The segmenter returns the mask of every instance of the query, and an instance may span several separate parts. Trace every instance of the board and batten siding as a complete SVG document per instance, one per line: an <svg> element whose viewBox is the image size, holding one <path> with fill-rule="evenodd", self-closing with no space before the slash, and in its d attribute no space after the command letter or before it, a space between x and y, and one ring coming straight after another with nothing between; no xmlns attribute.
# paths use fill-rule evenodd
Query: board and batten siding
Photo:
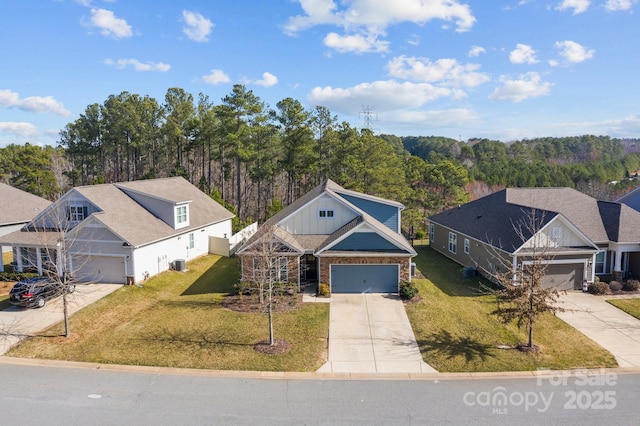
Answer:
<svg viewBox="0 0 640 426"><path fill-rule="evenodd" d="M345 205L339 202L335 199L327 195L322 195L300 209L284 220L280 225L284 229L291 234L304 235L329 235L356 217L356 213ZM329 218L320 218L318 212L322 210L326 211L333 210L333 217Z"/></svg>
<svg viewBox="0 0 640 426"><path fill-rule="evenodd" d="M400 232L400 209L397 207L369 200L345 194L339 194L344 198L357 207L364 211L389 228L398 233Z"/></svg>

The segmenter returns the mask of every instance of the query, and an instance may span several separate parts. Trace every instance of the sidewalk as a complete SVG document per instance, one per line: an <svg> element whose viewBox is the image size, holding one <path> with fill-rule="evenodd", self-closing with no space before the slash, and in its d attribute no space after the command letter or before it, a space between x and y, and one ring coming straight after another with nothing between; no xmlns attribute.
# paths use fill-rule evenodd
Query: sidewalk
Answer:
<svg viewBox="0 0 640 426"><path fill-rule="evenodd" d="M0 312L0 355L4 354L14 345L24 338L34 335L63 320L63 310L62 297L49 301L42 309L28 309L12 306ZM85 284L77 285L74 293L68 296L68 302L69 315L94 302L118 289L123 286L117 284Z"/></svg>
<svg viewBox="0 0 640 426"><path fill-rule="evenodd" d="M640 367L640 320L607 303L604 297L575 291L571 291L560 297L561 306L568 310L556 315L581 332L614 355L620 367Z"/></svg>
<svg viewBox="0 0 640 426"><path fill-rule="evenodd" d="M368 293L363 294L331 294L329 342L329 351L328 362L316 371L320 373L437 373L437 371L423 361L403 304L398 296L389 294Z"/></svg>

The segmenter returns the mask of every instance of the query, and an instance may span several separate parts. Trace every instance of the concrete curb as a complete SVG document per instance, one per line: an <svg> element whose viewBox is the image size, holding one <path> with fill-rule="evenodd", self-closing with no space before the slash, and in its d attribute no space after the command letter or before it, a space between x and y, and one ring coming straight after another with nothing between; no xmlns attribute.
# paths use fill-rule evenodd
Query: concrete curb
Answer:
<svg viewBox="0 0 640 426"><path fill-rule="evenodd" d="M561 375L571 377L577 374L583 375L598 375L604 372L620 374L640 374L640 367L619 368L552 370L502 372L472 372L450 373L333 373L299 372L238 371L222 370L205 370L182 368L124 365L41 359L19 358L4 356L0 356L0 364L7 365L15 365L108 371L132 373L194 376L201 377L236 378L274 380L340 380L345 381L354 380L393 380L428 381L502 379L513 379L534 378Z"/></svg>

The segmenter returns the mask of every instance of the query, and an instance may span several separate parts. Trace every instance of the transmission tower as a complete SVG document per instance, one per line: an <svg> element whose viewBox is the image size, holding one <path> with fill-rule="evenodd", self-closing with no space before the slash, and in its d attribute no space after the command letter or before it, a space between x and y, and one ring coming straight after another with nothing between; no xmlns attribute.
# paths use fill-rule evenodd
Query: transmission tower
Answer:
<svg viewBox="0 0 640 426"><path fill-rule="evenodd" d="M364 128L368 129L373 132L374 130L373 121L378 119L377 113L374 112L371 106L367 105L368 106L363 106L363 111L360 112L359 117L363 117L364 119Z"/></svg>

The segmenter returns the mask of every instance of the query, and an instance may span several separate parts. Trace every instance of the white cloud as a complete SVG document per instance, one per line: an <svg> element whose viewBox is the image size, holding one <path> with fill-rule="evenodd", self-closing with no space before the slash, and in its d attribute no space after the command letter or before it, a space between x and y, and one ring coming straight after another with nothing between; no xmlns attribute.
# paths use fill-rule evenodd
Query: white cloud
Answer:
<svg viewBox="0 0 640 426"><path fill-rule="evenodd" d="M135 71L142 72L148 72L152 71L157 72L167 72L171 68L169 64L167 64L160 62L156 63L150 62L143 63L135 59L119 59L115 61L107 58L104 62L108 65L114 66L119 69L123 69L128 66L132 66Z"/></svg>
<svg viewBox="0 0 640 426"><path fill-rule="evenodd" d="M440 83L444 85L459 87L474 87L484 83L490 80L489 76L483 73L477 71L481 66L477 64L460 64L454 59L446 58L437 60L433 62L426 58L400 56L391 59L387 65L389 72L392 77L400 78L429 83Z"/></svg>
<svg viewBox="0 0 640 426"><path fill-rule="evenodd" d="M123 19L116 17L112 11L104 9L92 8L91 11L90 25L99 29L102 35L119 39L131 37L133 34L131 26Z"/></svg>
<svg viewBox="0 0 640 426"><path fill-rule="evenodd" d="M592 1L588 0L564 0L555 8L562 11L566 10L573 9L573 14L576 15L585 12L589 7Z"/></svg>
<svg viewBox="0 0 640 426"><path fill-rule="evenodd" d="M385 111L419 107L429 102L445 97L458 95L455 90L437 87L427 83L397 82L393 80L377 81L370 83L363 83L348 88L316 87L308 94L308 102L313 105L322 105L341 113L352 114L360 110L363 105L375 105L378 110Z"/></svg>
<svg viewBox="0 0 640 426"><path fill-rule="evenodd" d="M640 115L633 115L621 119L605 121L603 124L606 129L601 133L615 135L618 137L631 137L636 138L639 133L640 135Z"/></svg>
<svg viewBox="0 0 640 426"><path fill-rule="evenodd" d="M265 87L271 87L277 84L278 82L278 78L274 75L268 72L264 72L262 75L262 79L255 81L254 84Z"/></svg>
<svg viewBox="0 0 640 426"><path fill-rule="evenodd" d="M607 0L604 6L606 11L621 11L630 10L635 0Z"/></svg>
<svg viewBox="0 0 640 426"><path fill-rule="evenodd" d="M4 133L13 134L22 137L30 137L35 136L39 133L36 128L33 124L25 122L0 122L0 133Z"/></svg>
<svg viewBox="0 0 640 426"><path fill-rule="evenodd" d="M530 72L514 80L509 79L506 77L501 77L501 86L497 87L489 97L490 100L520 102L526 99L550 94L551 83L542 81L540 75L535 72Z"/></svg>
<svg viewBox="0 0 640 426"><path fill-rule="evenodd" d="M434 128L457 127L467 125L471 122L479 120L473 110L465 109L452 109L450 110L412 110L392 111L384 114L384 121L396 123L405 123L413 126Z"/></svg>
<svg viewBox="0 0 640 426"><path fill-rule="evenodd" d="M183 18L186 25L183 29L183 33L190 39L197 42L205 42L209 40L208 37L210 34L214 25L212 21L197 12L193 12L184 10L182 13Z"/></svg>
<svg viewBox="0 0 640 426"><path fill-rule="evenodd" d="M356 53L375 52L386 52L388 49L389 42L377 40L377 35L348 35L342 36L334 32L331 32L325 37L324 42L325 45L341 53L345 53L352 52Z"/></svg>
<svg viewBox="0 0 640 426"><path fill-rule="evenodd" d="M62 103L49 96L46 97L34 96L21 99L18 93L6 89L4 90L0 90L0 106L7 108L17 108L23 111L41 113L50 113L66 117L72 115L69 111L65 109Z"/></svg>
<svg viewBox="0 0 640 426"><path fill-rule="evenodd" d="M469 50L468 55L470 57L477 57L481 54L486 53L486 49L480 46L471 46L473 47Z"/></svg>
<svg viewBox="0 0 640 426"><path fill-rule="evenodd" d="M289 35L294 35L300 32L318 25L331 25L344 28L346 34L340 35L333 33L329 34L324 43L331 47L335 45L343 51L368 52L386 51L387 42L378 41L376 37L386 34L386 28L391 25L408 22L420 25L437 19L447 22L454 22L458 32L469 31L476 21L468 5L460 3L456 0L396 0L392 2L388 1L368 0L356 0L340 2L341 9L334 0L298 0L305 14L290 17L283 27L284 32ZM363 49L363 42L369 48ZM359 45L353 48L353 44Z"/></svg>
<svg viewBox="0 0 640 426"><path fill-rule="evenodd" d="M511 63L518 64L533 64L538 62L536 58L536 52L531 46L523 44L517 44L515 49L509 53L509 58Z"/></svg>
<svg viewBox="0 0 640 426"><path fill-rule="evenodd" d="M202 80L206 83L214 85L227 83L230 82L229 76L223 71L219 69L213 69L209 74L202 77Z"/></svg>
<svg viewBox="0 0 640 426"><path fill-rule="evenodd" d="M559 50L559 54L569 63L579 63L592 58L595 53L595 50L587 49L583 46L578 43L568 40L564 40L566 41L556 42L554 46Z"/></svg>

